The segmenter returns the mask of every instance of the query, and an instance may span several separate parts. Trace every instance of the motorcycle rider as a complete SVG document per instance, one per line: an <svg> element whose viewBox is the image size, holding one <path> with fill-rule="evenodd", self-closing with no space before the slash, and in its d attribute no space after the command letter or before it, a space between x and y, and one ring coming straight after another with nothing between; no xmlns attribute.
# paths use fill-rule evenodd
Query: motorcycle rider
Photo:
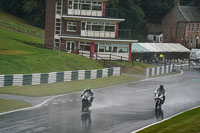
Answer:
<svg viewBox="0 0 200 133"><path fill-rule="evenodd" d="M92 89L90 88L92 87L87 87L89 88L84 89L81 94L81 96L82 98L84 94L87 93L91 96L90 105L92 105L92 102L94 98L94 93Z"/></svg>
<svg viewBox="0 0 200 133"><path fill-rule="evenodd" d="M163 98L162 103L163 105L165 101L166 92L166 88L165 90L164 85L160 85L160 87L159 88L155 90L155 97L157 93L160 97L162 94Z"/></svg>

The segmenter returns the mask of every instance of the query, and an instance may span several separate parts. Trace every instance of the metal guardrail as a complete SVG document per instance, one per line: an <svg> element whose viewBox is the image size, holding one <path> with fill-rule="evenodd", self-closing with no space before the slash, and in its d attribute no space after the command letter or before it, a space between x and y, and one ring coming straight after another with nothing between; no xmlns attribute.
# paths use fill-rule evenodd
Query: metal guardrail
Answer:
<svg viewBox="0 0 200 133"><path fill-rule="evenodd" d="M99 78L111 76L120 76L121 72L121 71L120 67L116 67L112 68L108 68L96 70L85 70L71 71L57 72L45 73L27 74L23 74L5 75L0 75L0 87L9 86L17 86L32 85L47 84L60 82L64 82L76 80L94 79Z"/></svg>
<svg viewBox="0 0 200 133"><path fill-rule="evenodd" d="M23 33L37 38L44 38L45 34L44 36L44 31L39 32L39 31L30 30L30 27L26 27L26 26L19 25L15 23L5 21L0 18L0 27L7 29L13 30L17 32Z"/></svg>
<svg viewBox="0 0 200 133"><path fill-rule="evenodd" d="M94 55L94 59L100 61L102 61L104 65L104 68L106 66L106 62L111 61L116 61L127 62L131 62L132 64L132 68L133 66L134 61L129 61L129 58L117 55L112 54L108 54L104 53L106 54L95 53ZM79 52L79 54L86 57L91 58L91 56L90 52Z"/></svg>

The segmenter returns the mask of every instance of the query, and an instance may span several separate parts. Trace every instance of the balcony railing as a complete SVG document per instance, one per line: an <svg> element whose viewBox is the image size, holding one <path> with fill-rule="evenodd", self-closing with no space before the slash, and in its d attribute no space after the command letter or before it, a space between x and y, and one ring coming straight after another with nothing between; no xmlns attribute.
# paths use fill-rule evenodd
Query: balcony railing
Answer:
<svg viewBox="0 0 200 133"><path fill-rule="evenodd" d="M134 39L133 36L132 31L131 30L123 29L119 29L118 32L118 38L121 39Z"/></svg>
<svg viewBox="0 0 200 133"><path fill-rule="evenodd" d="M115 38L115 32L103 31L81 31L81 36L84 37L90 37L105 38Z"/></svg>
<svg viewBox="0 0 200 133"><path fill-rule="evenodd" d="M75 9L68 9L68 15L72 15L83 16L98 17L113 18L119 18L118 11L117 9L111 8L106 8L105 13L104 15L102 10L97 11L99 10L91 10Z"/></svg>

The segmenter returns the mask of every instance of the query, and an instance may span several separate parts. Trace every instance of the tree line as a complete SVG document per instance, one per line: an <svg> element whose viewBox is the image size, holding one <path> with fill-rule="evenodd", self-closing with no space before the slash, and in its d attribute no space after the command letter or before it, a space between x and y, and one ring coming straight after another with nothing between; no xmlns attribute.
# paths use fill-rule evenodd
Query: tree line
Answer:
<svg viewBox="0 0 200 133"><path fill-rule="evenodd" d="M116 9L118 13L120 18L124 18L127 20L119 25L121 28L136 29L143 27L145 24L150 23L157 23L157 24L161 23L162 18L173 8L174 4L174 0L111 0L107 3L108 8L114 8ZM39 27L44 28L45 22L45 4L46 6L45 0L1 0L0 3L0 8L16 16L20 17L24 19L29 23L31 24ZM194 6L196 5L200 5L200 0L181 0L181 4L184 5L190 5Z"/></svg>

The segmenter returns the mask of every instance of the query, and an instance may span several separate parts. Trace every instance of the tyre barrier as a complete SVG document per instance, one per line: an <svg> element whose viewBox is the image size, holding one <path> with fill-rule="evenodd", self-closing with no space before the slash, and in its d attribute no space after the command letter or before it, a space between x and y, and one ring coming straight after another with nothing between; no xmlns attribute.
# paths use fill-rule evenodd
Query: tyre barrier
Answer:
<svg viewBox="0 0 200 133"><path fill-rule="evenodd" d="M147 68L146 71L146 78L148 78L161 75L163 74L167 74L168 73L173 72L174 68L174 64L169 65L163 66L152 68Z"/></svg>
<svg viewBox="0 0 200 133"><path fill-rule="evenodd" d="M112 68L108 68L97 70L86 70L68 71L60 72L42 73L26 74L22 74L4 75L0 75L0 87L9 86L17 86L32 85L47 84L61 82L67 82L75 80L80 80L91 79L102 78L110 76L120 76L121 74L121 68L119 67L114 67Z"/></svg>

